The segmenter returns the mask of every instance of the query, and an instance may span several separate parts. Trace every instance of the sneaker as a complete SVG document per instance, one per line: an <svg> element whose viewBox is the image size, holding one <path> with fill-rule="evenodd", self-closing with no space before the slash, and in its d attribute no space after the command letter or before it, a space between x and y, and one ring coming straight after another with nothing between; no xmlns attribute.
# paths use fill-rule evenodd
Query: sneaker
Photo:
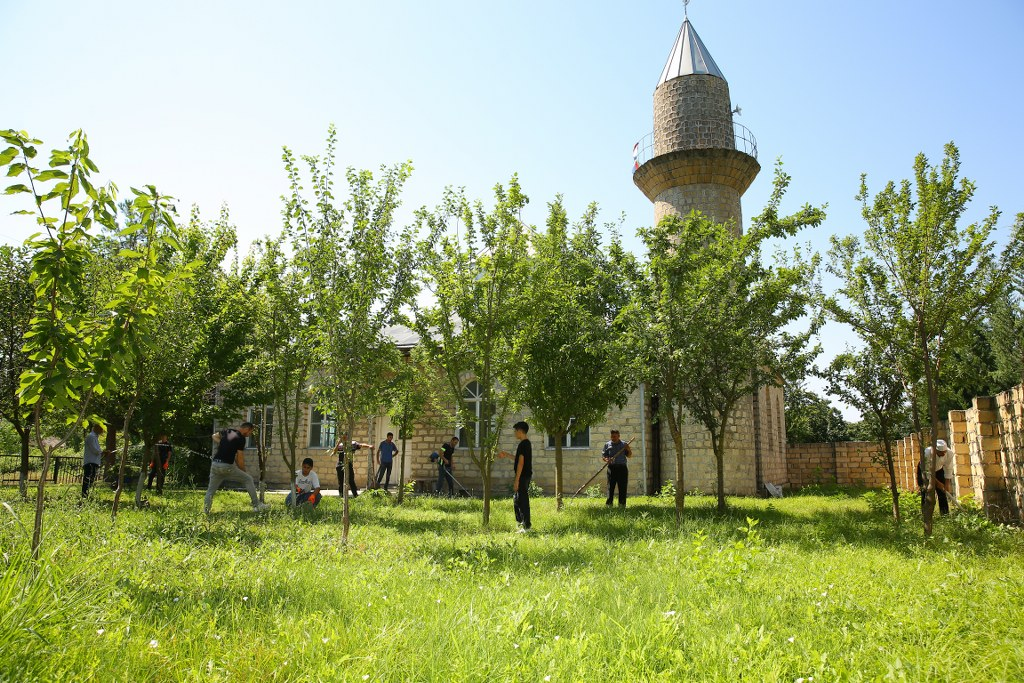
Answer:
<svg viewBox="0 0 1024 683"><path fill-rule="evenodd" d="M253 506L254 512L262 512L270 510L271 506L267 504L263 503L259 503Z"/></svg>
<svg viewBox="0 0 1024 683"><path fill-rule="evenodd" d="M521 534L525 534L528 530L522 527L518 527L515 533Z"/></svg>

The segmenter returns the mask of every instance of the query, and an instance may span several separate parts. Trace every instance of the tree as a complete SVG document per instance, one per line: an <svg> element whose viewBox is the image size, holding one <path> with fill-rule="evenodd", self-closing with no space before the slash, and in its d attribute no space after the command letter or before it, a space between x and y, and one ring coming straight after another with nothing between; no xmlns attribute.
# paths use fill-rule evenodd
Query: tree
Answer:
<svg viewBox="0 0 1024 683"><path fill-rule="evenodd" d="M23 348L25 343L24 337L29 328L32 316L33 289L29 281L31 270L31 260L28 250L2 245L0 249L0 309L8 313L0 320L0 418L9 422L19 437L21 458L19 481L20 496L27 498L28 494L27 484L32 426L30 419L31 414L21 405L19 398L20 376L29 363Z"/></svg>
<svg viewBox="0 0 1024 683"><path fill-rule="evenodd" d="M467 429L460 445L468 448L469 457L481 475L483 490L483 527L489 526L493 464L499 449L501 428L514 404L515 394L510 390L525 358L525 348L515 343L530 308L524 298L529 232L520 215L528 201L515 175L506 187L495 185L495 206L488 212L480 201L471 206L462 193L449 189L434 213L423 209L418 212L419 222L430 236L420 244L424 283L433 301L418 307L414 326L429 357L444 376L449 400L455 408L455 422ZM473 411L466 400L467 384L475 381L479 391Z"/></svg>
<svg viewBox="0 0 1024 683"><path fill-rule="evenodd" d="M301 177L293 154L285 148L284 162L292 187L285 206L286 226L293 238L294 260L309 294L305 310L312 319L310 343L315 366L322 369L313 381L314 397L320 407L331 414L341 431L353 435L357 419L377 413L382 405L382 389L402 358L394 342L383 330L400 320L403 307L410 304L416 292L413 272L415 265L414 241L410 230L396 231L393 214L399 205L402 187L412 171L409 162L381 169L381 177L376 181L370 171L347 170L349 198L341 207L334 204L334 155L336 132L333 125L329 130L325 157L302 157L308 166L315 199L315 210L311 210L302 194ZM347 543L349 526L348 488L343 480L343 543Z"/></svg>
<svg viewBox="0 0 1024 683"><path fill-rule="evenodd" d="M303 304L307 297L307 290L301 274L283 250L282 245L287 235L283 234L280 238L257 243L253 257L255 275L252 290L251 306L253 327L253 343L256 359L256 373L263 382L274 412L274 427L282 457L291 475L293 491L298 467L299 428L305 402L312 359L310 345L309 317L304 315ZM260 424L260 444L266 432L265 425ZM261 481L265 478L261 463ZM265 407L261 412L266 415Z"/></svg>
<svg viewBox="0 0 1024 683"><path fill-rule="evenodd" d="M177 239L171 198L160 194L152 185L144 191L132 189L135 199L132 204L138 221L125 227L121 234L138 237L133 249L123 248L119 255L125 262L115 287L115 298L106 306L114 312L119 324L110 334L110 344L116 347L120 365L113 368L121 382L133 386L124 420L122 453L119 466L116 490L112 507L112 515L115 520L124 486L124 477L129 447L129 431L134 410L145 388L145 364L147 357L159 352L158 313L187 270L172 271L160 257L162 248L176 253L180 248ZM140 467L135 502L140 505L144 467Z"/></svg>
<svg viewBox="0 0 1024 683"><path fill-rule="evenodd" d="M612 405L623 405L637 384L623 358L623 345L620 341L621 323L615 320L629 300L629 285L636 261L624 253L616 235L607 254L602 248L596 222L598 206L591 204L570 236L567 215L560 196L550 203L546 232L535 235L527 296L535 312L525 318L517 343L524 353L516 383L519 400L531 410L534 419L555 442L555 487L556 509L562 509L563 479L562 472L564 436L590 427L604 417Z"/></svg>
<svg viewBox="0 0 1024 683"><path fill-rule="evenodd" d="M680 522L684 503L684 460L682 429L684 421L694 419L709 432L716 462L718 510L724 512L724 456L737 405L760 388L803 376L817 350L805 350L815 325L803 332L788 332L787 328L807 314L816 260L780 260L772 267L762 264L761 249L766 239L791 236L806 226L817 226L824 218L824 211L807 206L793 216L778 218L778 208L790 178L778 166L770 201L746 234L738 235L735 225L717 223L694 211L687 217L667 216L654 228L641 231L649 256L645 288L631 312L641 371L645 369L659 394L661 415L668 423L676 449L676 517Z"/></svg>
<svg viewBox="0 0 1024 683"><path fill-rule="evenodd" d="M416 426L422 424L425 416L440 413L441 398L444 387L436 367L432 366L428 356L421 346L416 346L407 353L392 379L391 389L386 392L390 399L388 406L390 418L399 430L400 452L399 477L397 503L402 504L404 497L404 477L407 452L407 442Z"/></svg>
<svg viewBox="0 0 1024 683"><path fill-rule="evenodd" d="M799 380L787 386L785 393L786 441L791 444L806 443L834 443L848 440L850 435L848 425L841 412L826 399L808 389Z"/></svg>
<svg viewBox="0 0 1024 683"><path fill-rule="evenodd" d="M872 435L872 440L879 441L883 444L882 462L889 474L894 520L897 525L901 522L898 487L893 456L893 443L899 435L897 427L906 421L906 404L902 383L899 377L892 372L892 361L880 350L869 347L858 352L848 351L837 356L825 371L829 392L845 401L863 414L872 416L871 423L878 428Z"/></svg>
<svg viewBox="0 0 1024 683"><path fill-rule="evenodd" d="M27 242L32 254L33 315L24 348L30 362L21 375L19 393L22 405L31 412L37 446L43 454L43 472L47 471L53 451L62 446L83 423L93 397L119 384L133 360L132 349L139 319L148 316L149 275L141 268L127 275L102 308L81 306L86 299L82 284L93 257L90 247L96 236L89 230L96 224L109 228L117 224L114 186L95 187L90 176L98 169L90 159L87 138L81 130L71 133L69 147L52 151L46 170L32 165L42 142L21 131L5 130L0 135L10 145L0 153L0 168L6 167L8 177L24 177L27 183L16 183L7 187L5 194L30 194L35 210L18 210L19 214L35 215L41 232ZM39 477L32 545L32 557L38 560L41 541L46 477ZM43 414L69 413L66 430L56 440L43 439L41 428Z"/></svg>
<svg viewBox="0 0 1024 683"><path fill-rule="evenodd" d="M976 188L972 181L959 178L959 151L953 143L946 144L942 164L933 167L922 152L914 161L914 181L889 182L873 199L869 195L866 176L862 176L858 197L866 225L863 244L855 237L833 238L830 269L843 283L826 305L833 318L849 325L871 346L893 349L894 360L905 381L912 405L917 405L919 395L927 400L931 436L921 438L923 471L934 472L934 460L923 447L931 442L933 454L938 436L941 373L954 350L991 303L1005 288L1011 275L1024 268L1024 213L1017 219L999 256L992 239L1000 213L995 208L980 222L961 228L959 224ZM935 494L931 476L924 476L924 535L931 536ZM919 411L913 410L915 430L920 430Z"/></svg>
<svg viewBox="0 0 1024 683"><path fill-rule="evenodd" d="M1024 275L1019 272L1012 278L1010 285L1003 296L995 298L990 309L988 338L994 361L993 375L992 379L994 392L1003 391L1017 384L1024 383Z"/></svg>

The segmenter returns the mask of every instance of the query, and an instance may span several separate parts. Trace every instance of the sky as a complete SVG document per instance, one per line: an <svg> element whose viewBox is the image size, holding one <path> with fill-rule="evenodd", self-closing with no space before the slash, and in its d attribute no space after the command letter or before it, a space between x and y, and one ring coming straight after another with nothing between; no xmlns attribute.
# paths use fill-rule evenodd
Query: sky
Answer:
<svg viewBox="0 0 1024 683"><path fill-rule="evenodd" d="M488 201L493 186L517 173L531 203L526 220L542 225L548 202L561 193L572 216L596 200L607 222L620 219L627 248L643 252L635 230L654 221L652 205L632 183L631 146L653 128L652 94L684 16L681 0L588 1L398 0L315 2L23 2L0 0L0 40L6 60L0 80L0 129L23 129L53 148L79 127L86 131L101 180L113 180L122 190L150 183L178 199L183 216L194 203L211 220L227 204L244 250L251 241L280 230L281 196L288 187L280 156L285 145L298 154L321 154L330 123L339 129L338 165L373 169L411 159L415 170L405 189L400 221L409 222L414 208L437 205L445 186L465 187L468 196ZM962 174L978 183L967 221L980 220L993 204L1004 210L998 235L1005 238L1014 214L1024 210L1024 126L1019 122L1024 102L1024 1L864 0L785 0L692 0L688 18L728 80L737 119L757 137L761 173L743 198L744 219L757 215L771 189L772 167L779 158L793 180L782 209L794 211L805 203L829 205L827 222L797 240L827 251L829 237L863 231L856 195L862 172L872 191L911 174L916 153L940 162L944 143L954 140L961 150ZM0 195L0 243L19 243L35 230L31 219L10 215L24 200ZM822 332L823 364L854 340L851 333L832 324Z"/></svg>

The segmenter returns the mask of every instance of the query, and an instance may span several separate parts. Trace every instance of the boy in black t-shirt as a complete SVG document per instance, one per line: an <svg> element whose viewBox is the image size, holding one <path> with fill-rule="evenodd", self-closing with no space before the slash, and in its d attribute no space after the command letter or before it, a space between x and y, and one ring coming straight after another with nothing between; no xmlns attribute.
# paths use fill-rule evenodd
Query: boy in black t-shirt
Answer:
<svg viewBox="0 0 1024 683"><path fill-rule="evenodd" d="M362 448L374 449L371 444L348 440L348 434L343 432L335 448L338 458L336 469L339 485L339 495L343 495L343 491L346 481L351 492L351 497L358 497L358 487L356 483L353 465L354 454Z"/></svg>
<svg viewBox="0 0 1024 683"><path fill-rule="evenodd" d="M166 435L161 435L158 441L154 446L154 450L147 485L147 490L151 489L155 477L157 481L157 495L162 493L166 472L169 466L169 462L172 452L172 447Z"/></svg>
<svg viewBox="0 0 1024 683"><path fill-rule="evenodd" d="M247 439L255 426L249 422L243 422L238 429L226 429L212 436L217 445L217 450L211 463L209 483L204 503L204 513L210 514L214 494L224 481L231 481L244 484L248 492L255 512L270 509L267 505L259 501L253 478L245 470L244 452Z"/></svg>
<svg viewBox="0 0 1024 683"><path fill-rule="evenodd" d="M525 533L531 529L529 487L532 476L532 445L527 436L529 427L525 421L519 421L513 427L515 435L519 441L514 456L514 465L515 478L513 486L513 496L514 510L517 522L520 524L519 533ZM497 456L501 458L511 458L513 455L503 450Z"/></svg>

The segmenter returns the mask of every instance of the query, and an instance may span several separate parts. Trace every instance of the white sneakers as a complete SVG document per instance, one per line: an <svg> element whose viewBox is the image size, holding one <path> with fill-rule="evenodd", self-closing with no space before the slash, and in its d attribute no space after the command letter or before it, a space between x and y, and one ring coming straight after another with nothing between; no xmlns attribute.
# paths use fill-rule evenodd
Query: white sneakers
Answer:
<svg viewBox="0 0 1024 683"><path fill-rule="evenodd" d="M259 503L253 506L253 512L263 512L268 510L272 507L270 505L263 503Z"/></svg>

